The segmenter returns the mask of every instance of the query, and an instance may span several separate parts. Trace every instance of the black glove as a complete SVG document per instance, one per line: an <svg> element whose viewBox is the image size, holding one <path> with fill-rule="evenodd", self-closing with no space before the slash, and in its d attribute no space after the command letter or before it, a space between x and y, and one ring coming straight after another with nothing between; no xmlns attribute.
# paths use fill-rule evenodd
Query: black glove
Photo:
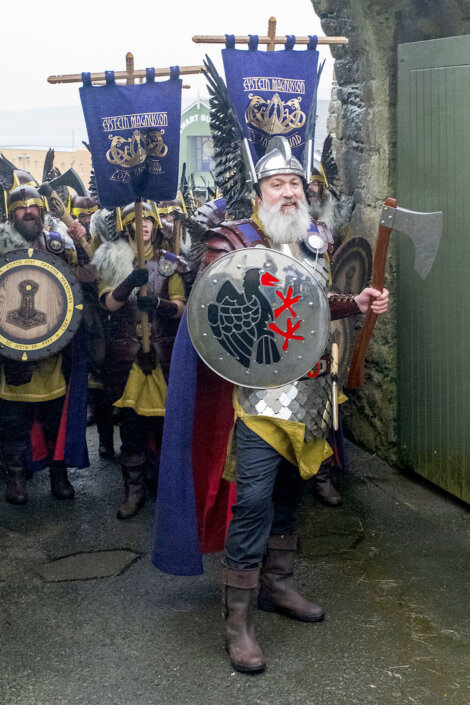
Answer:
<svg viewBox="0 0 470 705"><path fill-rule="evenodd" d="M144 353L141 346L138 352L137 359L138 364L146 376L151 375L153 370L156 368L158 360L155 348L151 345L149 352Z"/></svg>
<svg viewBox="0 0 470 705"><path fill-rule="evenodd" d="M148 282L148 270L145 268L138 268L133 270L121 284L113 290L112 295L115 300L122 303L128 299L133 289Z"/></svg>
<svg viewBox="0 0 470 705"><path fill-rule="evenodd" d="M123 283L127 285L132 289L136 287L142 286L148 282L149 274L147 268L135 268L128 276Z"/></svg>
<svg viewBox="0 0 470 705"><path fill-rule="evenodd" d="M140 293L137 297L137 306L139 310L146 313L150 313L155 310L159 303L159 297L145 296L141 296Z"/></svg>

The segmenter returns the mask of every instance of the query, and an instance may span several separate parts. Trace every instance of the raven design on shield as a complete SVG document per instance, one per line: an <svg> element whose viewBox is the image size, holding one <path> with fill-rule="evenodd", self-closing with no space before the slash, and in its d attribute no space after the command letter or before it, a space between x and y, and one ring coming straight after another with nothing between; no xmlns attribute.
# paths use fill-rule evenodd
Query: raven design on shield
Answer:
<svg viewBox="0 0 470 705"><path fill-rule="evenodd" d="M280 361L280 355L274 338L274 334L268 327L274 320L273 310L268 300L260 290L260 268L248 269L244 277L242 292L238 292L231 282L227 281L221 287L217 295L215 303L211 303L208 307L208 318L211 329L215 337L226 351L245 367L249 369L253 355L259 364L268 365Z"/></svg>

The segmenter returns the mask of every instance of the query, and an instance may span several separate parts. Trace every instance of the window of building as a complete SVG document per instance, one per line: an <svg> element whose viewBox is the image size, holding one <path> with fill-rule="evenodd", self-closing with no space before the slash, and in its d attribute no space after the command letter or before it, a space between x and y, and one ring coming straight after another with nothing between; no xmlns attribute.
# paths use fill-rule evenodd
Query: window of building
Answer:
<svg viewBox="0 0 470 705"><path fill-rule="evenodd" d="M195 169L196 172L209 172L214 168L213 155L213 143L210 136L193 136L189 138L194 161Z"/></svg>

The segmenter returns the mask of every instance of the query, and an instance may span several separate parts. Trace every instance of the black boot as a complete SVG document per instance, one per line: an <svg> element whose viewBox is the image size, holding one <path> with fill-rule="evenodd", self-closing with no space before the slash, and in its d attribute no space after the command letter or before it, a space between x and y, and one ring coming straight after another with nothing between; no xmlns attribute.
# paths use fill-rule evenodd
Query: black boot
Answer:
<svg viewBox="0 0 470 705"><path fill-rule="evenodd" d="M108 433L99 433L99 456L104 459L109 459L114 457L115 453L113 443L113 428L111 428L111 433L107 432Z"/></svg>
<svg viewBox="0 0 470 705"><path fill-rule="evenodd" d="M294 585L293 573L294 561L297 544L297 537L294 533L289 535L271 535L268 540L267 552L263 560L261 572L261 584L258 601L258 608L268 612L279 612L299 621L314 622L323 620L324 614L322 607L306 600L299 594Z"/></svg>
<svg viewBox="0 0 470 705"><path fill-rule="evenodd" d="M113 443L114 429L114 425L112 413L112 408L110 408L103 403L98 403L99 397L95 396L95 405L94 409L96 422L99 438L99 454L101 458L106 459L114 458L115 453Z"/></svg>
<svg viewBox="0 0 470 705"><path fill-rule="evenodd" d="M331 466L327 463L322 463L318 472L312 479L312 489L314 496L324 504L331 507L341 506L343 499L333 484L331 477Z"/></svg>
<svg viewBox="0 0 470 705"><path fill-rule="evenodd" d="M266 665L263 653L255 637L254 628L251 618L251 606L252 598L259 581L259 568L240 570L232 569L226 566L224 575L225 593L225 645L230 657L233 668L239 672L248 673L259 673L265 670Z"/></svg>
<svg viewBox="0 0 470 705"><path fill-rule="evenodd" d="M2 443L2 454L5 465L6 479L5 498L8 503L18 505L26 504L28 499L26 485L26 452L25 443L21 441L12 441L11 443Z"/></svg>
<svg viewBox="0 0 470 705"><path fill-rule="evenodd" d="M52 461L49 469L50 477L51 492L54 497L61 500L66 499L72 499L75 494L74 488L68 479L66 464L60 461Z"/></svg>
<svg viewBox="0 0 470 705"><path fill-rule="evenodd" d="M125 495L118 508L116 515L118 519L128 519L134 517L142 506L144 506L146 500L145 481L145 471L146 463L133 467L122 465L122 473L124 484Z"/></svg>

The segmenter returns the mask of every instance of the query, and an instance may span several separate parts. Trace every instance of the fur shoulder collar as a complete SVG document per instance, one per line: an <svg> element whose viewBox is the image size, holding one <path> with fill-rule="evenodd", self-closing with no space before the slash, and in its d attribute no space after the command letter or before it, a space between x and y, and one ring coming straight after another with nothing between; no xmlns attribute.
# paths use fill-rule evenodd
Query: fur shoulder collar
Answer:
<svg viewBox="0 0 470 705"><path fill-rule="evenodd" d="M107 285L113 288L117 286L130 274L133 269L133 264L135 257L135 253L127 241L123 239L115 241L103 243L97 250L92 260L92 263L102 281Z"/></svg>
<svg viewBox="0 0 470 705"><path fill-rule="evenodd" d="M3 255L12 250L22 248L28 248L34 246L31 242L24 238L16 229L11 222L7 221L4 223L0 224L0 255Z"/></svg>

